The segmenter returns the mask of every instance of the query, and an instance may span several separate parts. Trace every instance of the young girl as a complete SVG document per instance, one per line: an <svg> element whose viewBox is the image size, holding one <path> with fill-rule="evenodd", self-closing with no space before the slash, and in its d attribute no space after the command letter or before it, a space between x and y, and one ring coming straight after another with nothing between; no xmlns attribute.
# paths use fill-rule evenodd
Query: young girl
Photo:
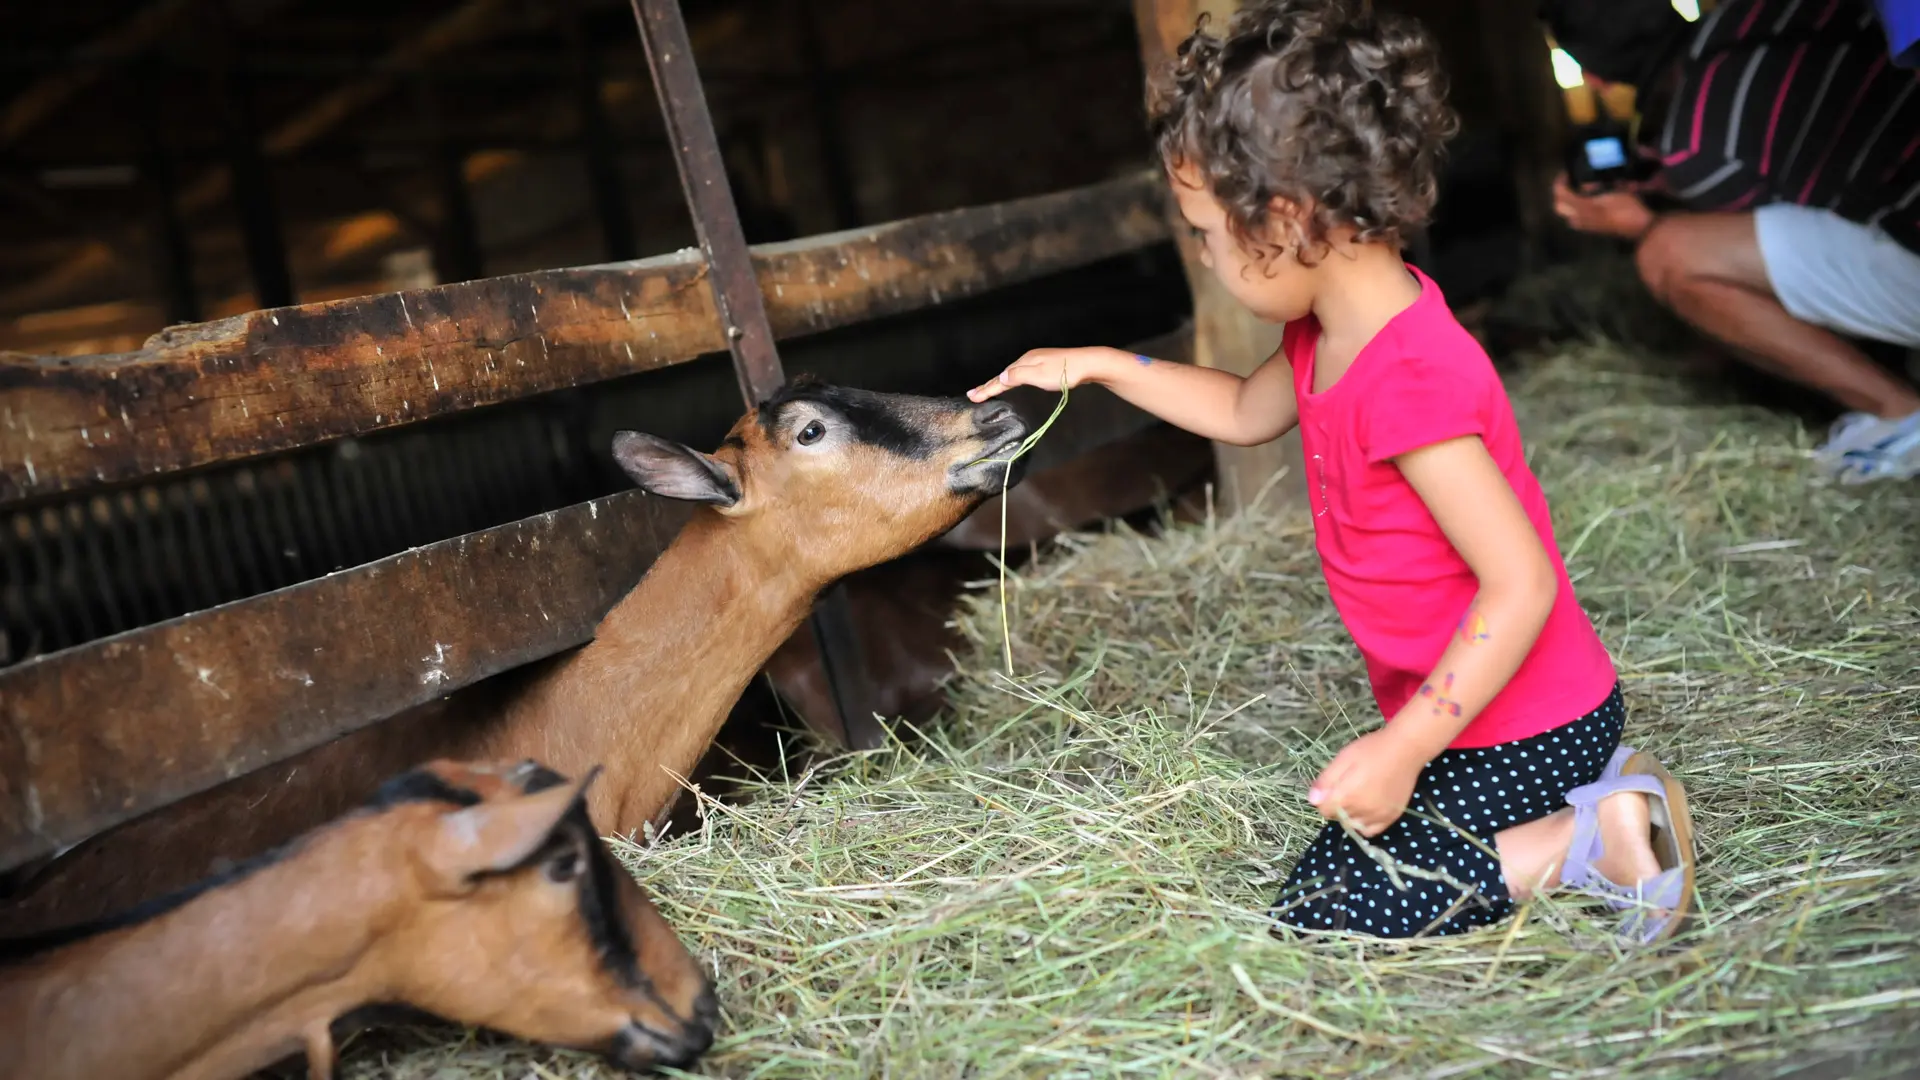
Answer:
<svg viewBox="0 0 1920 1080"><path fill-rule="evenodd" d="M1619 745L1625 716L1612 660L1575 597L1553 535L1548 506L1526 460L1510 403L1487 355L1455 319L1433 281L1401 260L1401 237L1424 221L1435 200L1437 158L1454 128L1434 47L1418 26L1353 0L1261 0L1239 10L1222 39L1195 30L1151 106L1153 134L1181 212L1201 244L1202 260L1241 304L1285 328L1281 348L1249 377L1102 348L1034 349L969 396L979 402L1018 384L1053 389L1096 381L1144 410L1216 442L1262 444L1299 425L1317 547L1332 598L1362 654L1386 726L1354 739L1319 773L1306 797L1330 822L1298 861L1273 911L1281 926L1397 937L1451 933L1501 920L1527 895L1561 884L1606 895L1642 941L1672 933L1690 905L1694 867L1684 790L1649 756Z"/></svg>

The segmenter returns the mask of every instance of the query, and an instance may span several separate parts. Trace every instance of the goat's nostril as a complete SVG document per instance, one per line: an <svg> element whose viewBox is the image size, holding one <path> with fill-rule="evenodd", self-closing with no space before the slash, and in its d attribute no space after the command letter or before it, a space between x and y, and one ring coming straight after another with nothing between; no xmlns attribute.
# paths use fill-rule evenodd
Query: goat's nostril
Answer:
<svg viewBox="0 0 1920 1080"><path fill-rule="evenodd" d="M1002 426L1018 418L1011 405L996 401L982 404L975 410L975 419L978 426L985 428Z"/></svg>

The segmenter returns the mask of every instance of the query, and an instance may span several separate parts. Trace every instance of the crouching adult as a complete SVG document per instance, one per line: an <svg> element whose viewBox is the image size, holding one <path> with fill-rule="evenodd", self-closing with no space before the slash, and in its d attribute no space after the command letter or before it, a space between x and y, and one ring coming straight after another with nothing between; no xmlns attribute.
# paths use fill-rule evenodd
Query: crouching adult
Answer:
<svg viewBox="0 0 1920 1080"><path fill-rule="evenodd" d="M1634 241L1641 276L1654 295L1688 323L1755 366L1823 393L1846 409L1814 456L1821 470L1845 483L1920 475L1920 391L1867 356L1851 339L1871 339L1920 350L1920 72L1894 64L1877 11L1867 0L1725 0L1695 26L1682 19L1666 0L1547 0L1542 9L1557 41L1595 81L1632 84L1640 103L1639 150L1659 161L1653 178L1632 191L1580 192L1557 180L1555 208L1575 229ZM1655 211L1646 195L1673 209Z"/></svg>

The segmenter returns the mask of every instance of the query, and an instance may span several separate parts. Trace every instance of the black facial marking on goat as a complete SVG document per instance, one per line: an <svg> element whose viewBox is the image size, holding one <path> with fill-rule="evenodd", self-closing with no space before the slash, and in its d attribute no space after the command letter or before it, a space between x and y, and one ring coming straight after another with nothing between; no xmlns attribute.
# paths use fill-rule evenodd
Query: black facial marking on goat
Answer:
<svg viewBox="0 0 1920 1080"><path fill-rule="evenodd" d="M586 839L587 864L585 878L580 887L580 911L590 937L607 969L628 986L637 986L646 981L639 968L637 952L621 903L616 875L629 873L624 867L616 863L593 827L583 807L576 807L572 821Z"/></svg>
<svg viewBox="0 0 1920 1080"><path fill-rule="evenodd" d="M930 456L934 448L932 441L923 433L907 425L899 415L899 408L888 400L890 396L852 388L834 386L801 379L787 384L759 406L756 414L764 433L771 439L775 437L781 415L788 405L803 402L814 404L840 417L858 441L903 458L921 460Z"/></svg>
<svg viewBox="0 0 1920 1080"><path fill-rule="evenodd" d="M616 875L627 874L626 869L614 860L594 827L584 802L577 802L562 820L549 841L518 865L503 873L515 873L550 860L561 851L577 843L584 854L582 872L574 881L579 893L579 913L590 940L607 971L628 986L641 986L648 981L640 972L636 947L621 902ZM566 781L557 773L543 767L533 771L524 788L528 795Z"/></svg>

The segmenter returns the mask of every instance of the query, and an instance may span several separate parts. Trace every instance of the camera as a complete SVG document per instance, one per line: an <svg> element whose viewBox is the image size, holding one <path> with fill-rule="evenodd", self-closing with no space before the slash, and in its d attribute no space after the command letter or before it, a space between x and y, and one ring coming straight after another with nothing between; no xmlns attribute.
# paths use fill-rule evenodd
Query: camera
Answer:
<svg viewBox="0 0 1920 1080"><path fill-rule="evenodd" d="M1637 153L1627 133L1616 126L1595 124L1577 128L1567 149L1566 166L1569 182L1576 191L1592 192L1613 190L1623 185L1641 182L1652 178L1658 166Z"/></svg>

